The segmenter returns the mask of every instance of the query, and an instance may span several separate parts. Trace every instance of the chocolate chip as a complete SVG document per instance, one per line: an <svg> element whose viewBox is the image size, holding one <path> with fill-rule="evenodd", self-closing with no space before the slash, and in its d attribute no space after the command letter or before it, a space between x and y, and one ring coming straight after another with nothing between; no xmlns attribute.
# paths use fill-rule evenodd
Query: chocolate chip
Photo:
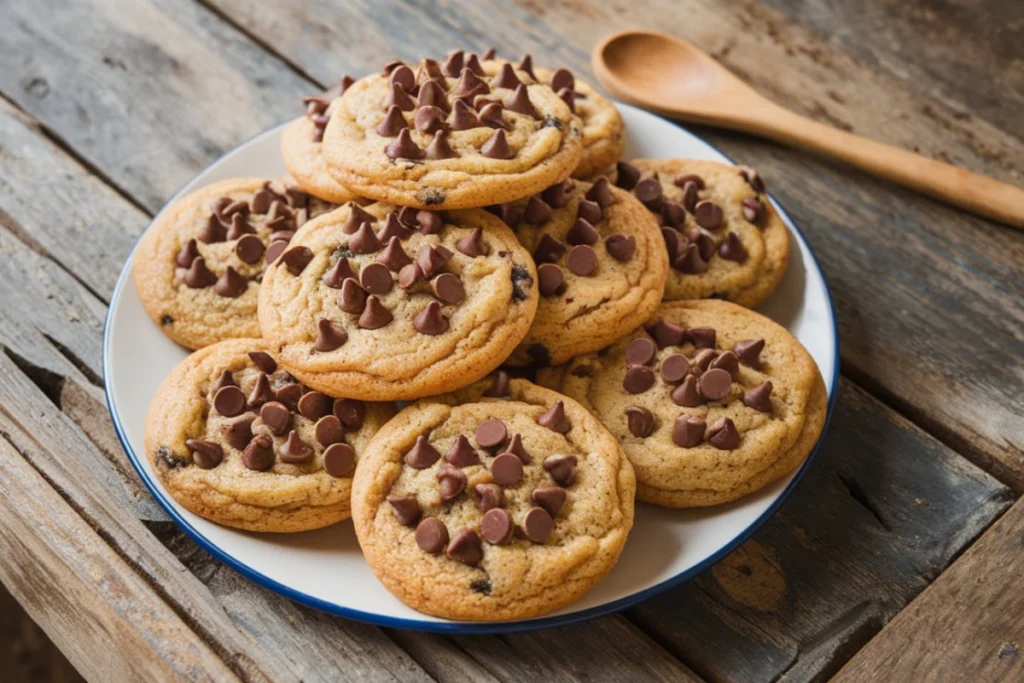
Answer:
<svg viewBox="0 0 1024 683"><path fill-rule="evenodd" d="M515 156L515 151L509 147L504 130L498 129L492 135L480 148L480 152L486 157L496 159L510 159Z"/></svg>
<svg viewBox="0 0 1024 683"><path fill-rule="evenodd" d="M523 462L515 455L507 452L498 455L491 464L491 472L495 482L500 486L505 487L515 486L523 478Z"/></svg>
<svg viewBox="0 0 1024 683"><path fill-rule="evenodd" d="M759 356L765 345L764 339L751 339L738 342L734 345L733 350L741 362L759 371L762 367Z"/></svg>
<svg viewBox="0 0 1024 683"><path fill-rule="evenodd" d="M281 447L279 451L279 457L281 462L289 464L305 464L313 460L314 450L299 437L297 430L293 430L289 433L285 442Z"/></svg>
<svg viewBox="0 0 1024 683"><path fill-rule="evenodd" d="M563 88L556 92L557 95L566 105L572 113L576 114L575 101L575 94L570 88ZM544 120L546 125L549 120L558 121L557 119L549 119ZM559 121L556 127L561 127L561 122Z"/></svg>
<svg viewBox="0 0 1024 683"><path fill-rule="evenodd" d="M449 107L444 87L439 80L429 79L424 82L421 86L418 94L416 103L418 108L429 107L435 107L445 112Z"/></svg>
<svg viewBox="0 0 1024 683"><path fill-rule="evenodd" d="M687 237L690 241L698 246L701 258L705 261L709 261L715 252L716 247L715 240L711 233L704 229L694 225L687 233Z"/></svg>
<svg viewBox="0 0 1024 683"><path fill-rule="evenodd" d="M364 423L366 407L361 400L344 398L345 399L335 399L333 407L333 412L347 429L357 429Z"/></svg>
<svg viewBox="0 0 1024 683"><path fill-rule="evenodd" d="M521 462L525 465L531 463L532 459L526 450L522 442L522 437L518 434L516 434L511 437L508 444L504 448L504 453L510 453L518 457Z"/></svg>
<svg viewBox="0 0 1024 683"><path fill-rule="evenodd" d="M413 448L405 454L405 460L406 464L415 469L424 469L433 465L440 457L440 453L430 444L425 436L418 436Z"/></svg>
<svg viewBox="0 0 1024 683"><path fill-rule="evenodd" d="M709 348L704 348L697 352L691 361L691 372L695 375L699 375L708 369L712 360L717 357L719 351Z"/></svg>
<svg viewBox="0 0 1024 683"><path fill-rule="evenodd" d="M701 190L705 188L705 182L699 175L693 174L680 174L674 178L674 184L681 188L685 187L687 183L693 183L697 189Z"/></svg>
<svg viewBox="0 0 1024 683"><path fill-rule="evenodd" d="M606 178L602 177L594 183L590 189L585 194L586 199L596 202L602 210L606 208L615 202L615 198L610 189L609 183Z"/></svg>
<svg viewBox="0 0 1024 683"><path fill-rule="evenodd" d="M709 200L702 200L697 203L694 212L695 219L698 225L707 229L716 229L721 225L723 218L723 211L717 204Z"/></svg>
<svg viewBox="0 0 1024 683"><path fill-rule="evenodd" d="M416 283L426 279L419 265L415 264L410 264L403 267L399 273L398 279L400 287L406 290L410 288Z"/></svg>
<svg viewBox="0 0 1024 683"><path fill-rule="evenodd" d="M275 458L273 448L273 440L268 435L262 434L254 437L248 444L243 451L242 456L242 463L248 469L256 471L264 471L269 469L273 466Z"/></svg>
<svg viewBox="0 0 1024 683"><path fill-rule="evenodd" d="M692 375L688 375L683 378L682 383L671 392L670 397L675 404L685 407L695 407L702 404L703 400L698 390L698 381L696 377Z"/></svg>
<svg viewBox="0 0 1024 683"><path fill-rule="evenodd" d="M513 527L511 517L506 510L499 508L493 508L486 513L481 522L481 534L486 541L491 544L496 545L503 543L510 539L512 535Z"/></svg>
<svg viewBox="0 0 1024 683"><path fill-rule="evenodd" d="M378 125L376 129L378 135L389 138L397 136L400 131L408 127L406 120L401 110L398 106L392 105L387 110L386 114Z"/></svg>
<svg viewBox="0 0 1024 683"><path fill-rule="evenodd" d="M281 435L288 429L291 419L291 415L289 409L284 404L277 401L271 401L263 404L260 410L260 417L263 422L274 434Z"/></svg>
<svg viewBox="0 0 1024 683"><path fill-rule="evenodd" d="M239 415L244 411L246 404L245 396L237 386L225 386L218 390L214 396L213 405L217 412L221 415L227 417L233 417Z"/></svg>
<svg viewBox="0 0 1024 683"><path fill-rule="evenodd" d="M445 121L445 112L438 107L432 106L422 106L417 109L414 119L414 124L417 131L432 134L447 128Z"/></svg>
<svg viewBox="0 0 1024 683"><path fill-rule="evenodd" d="M557 92L563 88L575 89L575 82L573 74L568 69L560 68L553 74L551 82L551 88Z"/></svg>
<svg viewBox="0 0 1024 683"><path fill-rule="evenodd" d="M393 282L389 269L397 270L403 265L410 263L411 261L401 248L398 238L393 238L387 249L378 256L379 263L368 263L361 268L359 275L359 281L362 288L370 294L384 294L391 290ZM405 262L401 263L403 257Z"/></svg>
<svg viewBox="0 0 1024 683"><path fill-rule="evenodd" d="M464 52L460 50L449 54L442 68L443 73L448 76L454 78L458 77L464 65Z"/></svg>
<svg viewBox="0 0 1024 683"><path fill-rule="evenodd" d="M535 489L531 495L531 502L546 511L552 518L556 517L563 506L566 498L566 490L557 486L543 486Z"/></svg>
<svg viewBox="0 0 1024 683"><path fill-rule="evenodd" d="M184 284L188 287L194 289L199 289L208 287L216 283L218 279L216 275L206 267L205 258L199 257L193 260L188 270L183 277Z"/></svg>
<svg viewBox="0 0 1024 683"><path fill-rule="evenodd" d="M255 419L255 415L249 414L236 421L229 425L223 425L222 430L223 436L228 445L237 450L243 450L252 438L252 424Z"/></svg>
<svg viewBox="0 0 1024 683"><path fill-rule="evenodd" d="M645 392L653 386L655 379L654 371L650 368L642 365L633 365L628 367L623 379L623 387L629 394L637 394Z"/></svg>
<svg viewBox="0 0 1024 683"><path fill-rule="evenodd" d="M699 186L694 182L691 181L682 186L682 195L681 202L686 211L693 213L695 212L697 204L699 201Z"/></svg>
<svg viewBox="0 0 1024 683"><path fill-rule="evenodd" d="M304 417L312 421L316 421L325 416L331 413L333 401L330 397L320 392L314 391L309 391L302 396L298 403L298 411Z"/></svg>
<svg viewBox="0 0 1024 683"><path fill-rule="evenodd" d="M516 229L521 219L521 213L517 207L511 203L504 203L499 205L488 207L488 210L498 216L506 225L514 230Z"/></svg>
<svg viewBox="0 0 1024 683"><path fill-rule="evenodd" d="M637 437L644 438L650 435L653 431L655 418L652 412L645 407L631 406L625 410L628 428L631 434Z"/></svg>
<svg viewBox="0 0 1024 683"><path fill-rule="evenodd" d="M402 495L390 494L386 499L391 506L400 524L407 526L412 526L420 518L421 510L417 498L415 494Z"/></svg>
<svg viewBox="0 0 1024 683"><path fill-rule="evenodd" d="M464 67L457 82L454 87L454 96L458 99L472 98L478 95L490 93L490 89L486 83L480 78L480 74L475 73L469 68Z"/></svg>
<svg viewBox="0 0 1024 683"><path fill-rule="evenodd" d="M699 387L701 395L708 400L720 400L728 395L731 387L732 379L727 371L717 368L711 368L702 374L699 381Z"/></svg>
<svg viewBox="0 0 1024 683"><path fill-rule="evenodd" d="M467 487L468 479L465 473L459 469L447 464L443 464L438 470L435 476L438 482L441 498L443 502L448 502L454 499L463 493Z"/></svg>
<svg viewBox="0 0 1024 683"><path fill-rule="evenodd" d="M560 267L551 263L542 263L537 267L538 279L538 288L541 296L552 296L557 294L561 290L564 283L564 275Z"/></svg>
<svg viewBox="0 0 1024 683"><path fill-rule="evenodd" d="M659 320L646 330L653 338L659 349L683 344L685 332L684 328L664 320Z"/></svg>
<svg viewBox="0 0 1024 683"><path fill-rule="evenodd" d="M739 360L737 355L732 351L725 351L718 356L710 363L709 367L722 369L728 372L733 380L737 379L739 368Z"/></svg>
<svg viewBox="0 0 1024 683"><path fill-rule="evenodd" d="M702 257L696 244L691 243L685 247L682 253L674 260L672 264L674 268L685 274L704 274L707 270L708 264Z"/></svg>
<svg viewBox="0 0 1024 683"><path fill-rule="evenodd" d="M216 215L211 215L204 226L199 232L197 236L199 240L205 243L215 243L225 241L227 230L221 223L219 219Z"/></svg>
<svg viewBox="0 0 1024 683"><path fill-rule="evenodd" d="M571 423L565 413L565 408L563 400L557 400L551 408L536 419L537 423L558 433L567 433L571 428Z"/></svg>
<svg viewBox="0 0 1024 683"><path fill-rule="evenodd" d="M449 535L446 525L442 521L435 517L428 517L420 522L417 526L415 533L415 539L418 546L421 550L430 554L439 554L446 546L449 542Z"/></svg>
<svg viewBox="0 0 1024 683"><path fill-rule="evenodd" d="M490 510L500 507L504 505L504 495L502 489L496 484L488 483L477 484L474 489L479 497L478 502L478 509L485 513Z"/></svg>
<svg viewBox="0 0 1024 683"><path fill-rule="evenodd" d="M714 349L716 342L716 332L714 328L708 327L693 327L686 330L686 338L692 341L695 347L699 349L706 348Z"/></svg>
<svg viewBox="0 0 1024 683"><path fill-rule="evenodd" d="M681 242L679 233L675 229L669 228L662 228L661 232L666 246L666 250L670 263L674 263L680 252Z"/></svg>
<svg viewBox="0 0 1024 683"><path fill-rule="evenodd" d="M360 206L354 202L348 202L345 206L349 208L349 213L348 217L341 227L342 232L346 234L355 234L364 223L372 224L377 220L375 216L366 211Z"/></svg>
<svg viewBox="0 0 1024 683"><path fill-rule="evenodd" d="M627 162L619 161L616 165L616 185L621 188L627 191L633 190L639 181L641 173L638 168Z"/></svg>
<svg viewBox="0 0 1024 683"><path fill-rule="evenodd" d="M211 392L215 395L222 387L237 386L230 371L225 369L222 372L218 379L212 387Z"/></svg>
<svg viewBox="0 0 1024 683"><path fill-rule="evenodd" d="M429 278L439 271L449 259L452 253L444 247L432 244L426 244L421 247L416 256L416 262L422 270L425 276Z"/></svg>
<svg viewBox="0 0 1024 683"><path fill-rule="evenodd" d="M473 529L464 529L455 536L450 542L447 547L446 553L450 558L470 566L476 566L483 559L483 552L481 540L478 534Z"/></svg>
<svg viewBox="0 0 1024 683"><path fill-rule="evenodd" d="M341 257L330 270L325 273L322 280L325 285L331 288L337 289L342 287L345 279L354 279L355 275L351 268L347 258Z"/></svg>
<svg viewBox="0 0 1024 683"><path fill-rule="evenodd" d="M755 192L765 192L765 186L763 181L759 174L752 168L748 166L739 166L739 174Z"/></svg>
<svg viewBox="0 0 1024 683"><path fill-rule="evenodd" d="M635 195L642 203L646 204L654 202L662 197L662 186L657 178L651 177L638 182L634 190Z"/></svg>
<svg viewBox="0 0 1024 683"><path fill-rule="evenodd" d="M585 220L595 226L603 217L603 212L599 204L595 201L584 199L579 202L577 209L577 217Z"/></svg>
<svg viewBox="0 0 1024 683"><path fill-rule="evenodd" d="M503 371L499 371L495 376L491 386L483 392L483 396L495 398L504 398L509 396L509 377L507 373Z"/></svg>
<svg viewBox="0 0 1024 683"><path fill-rule="evenodd" d="M477 464L479 464L479 457L467 438L463 435L459 435L449 450L445 455L445 460L452 465L459 468Z"/></svg>
<svg viewBox="0 0 1024 683"><path fill-rule="evenodd" d="M589 276L593 275L598 265L596 250L586 244L573 247L568 253L566 257L566 267L573 273L579 276Z"/></svg>
<svg viewBox="0 0 1024 683"><path fill-rule="evenodd" d="M468 69L475 74L481 77L487 75L483 68L477 55L469 52L465 62L464 68Z"/></svg>
<svg viewBox="0 0 1024 683"><path fill-rule="evenodd" d="M247 402L248 407L253 408L259 407L265 403L274 399L274 393L271 387L266 373L261 372L258 376L256 382L250 392Z"/></svg>
<svg viewBox="0 0 1024 683"><path fill-rule="evenodd" d="M336 299L337 306L344 312L356 315L360 314L364 311L366 302L366 293L355 279L349 278L342 283L341 291Z"/></svg>
<svg viewBox="0 0 1024 683"><path fill-rule="evenodd" d="M710 443L715 447L722 450L734 450L739 446L740 440L740 436L733 422L730 418L725 417L720 419L706 429L705 436Z"/></svg>
<svg viewBox="0 0 1024 683"><path fill-rule="evenodd" d="M679 203L665 200L662 204L661 211L662 222L677 229L681 229L684 226L686 218L686 211L683 205Z"/></svg>
<svg viewBox="0 0 1024 683"><path fill-rule="evenodd" d="M423 156L423 152L411 138L411 134L408 128L403 128L398 134L397 138L386 146L384 151L388 158L395 159L421 159Z"/></svg>
<svg viewBox="0 0 1024 683"><path fill-rule="evenodd" d="M269 238L269 242L282 241L287 244L294 236L295 231L291 230L285 230L281 231L277 231L270 234Z"/></svg>
<svg viewBox="0 0 1024 683"><path fill-rule="evenodd" d="M501 68L498 75L493 79L490 84L492 88L501 88L514 89L522 84L520 80L516 75L513 66L509 63L504 63Z"/></svg>
<svg viewBox="0 0 1024 683"><path fill-rule="evenodd" d="M248 287L248 281L231 266L227 266L226 271L217 280L214 286L214 290L217 295L227 298L237 298L246 292Z"/></svg>
<svg viewBox="0 0 1024 683"><path fill-rule="evenodd" d="M448 133L443 130L439 130L429 144L426 151L426 158L432 160L437 160L453 158L457 155L448 142Z"/></svg>
<svg viewBox="0 0 1024 683"><path fill-rule="evenodd" d="M608 253L616 260L620 262L627 262L632 258L636 250L636 241L634 237L620 234L616 234L608 237L605 241L605 246Z"/></svg>
<svg viewBox="0 0 1024 683"><path fill-rule="evenodd" d="M337 478L343 478L350 477L354 474L356 457L354 449L348 444L335 442L328 446L323 453L323 469L331 476Z"/></svg>
<svg viewBox="0 0 1024 683"><path fill-rule="evenodd" d="M234 251L241 261L248 264L254 264L260 261L263 256L265 249L262 241L254 235L245 235L236 243ZM195 247L195 240L190 240L189 244Z"/></svg>
<svg viewBox="0 0 1024 683"><path fill-rule="evenodd" d="M465 290L461 282L458 277L450 273L444 273L434 277L430 284L431 289L435 296L441 301L447 304L459 304L466 298Z"/></svg>
<svg viewBox="0 0 1024 683"><path fill-rule="evenodd" d="M321 318L318 322L318 335L314 345L314 349L319 352L327 352L335 350L347 342L348 338L348 333L342 325L331 321L325 318Z"/></svg>
<svg viewBox="0 0 1024 683"><path fill-rule="evenodd" d="M746 220L752 223L756 224L760 223L765 214L765 205L757 198L746 197L742 201L742 212Z"/></svg>
<svg viewBox="0 0 1024 683"><path fill-rule="evenodd" d="M296 276L302 273L305 268L312 259L314 255L311 249L303 246L297 246L289 249L281 255L281 261L292 275Z"/></svg>
<svg viewBox="0 0 1024 683"><path fill-rule="evenodd" d="M533 507L526 514L523 519L523 529L527 538L533 542L538 544L543 543L548 539L554 528L554 522L550 513L542 507Z"/></svg>
<svg viewBox="0 0 1024 683"><path fill-rule="evenodd" d="M288 242L284 240L272 240L267 248L265 255L265 262L268 264L272 264L276 262L280 256L288 247Z"/></svg>
<svg viewBox="0 0 1024 683"><path fill-rule="evenodd" d="M700 444L703 439L705 430L705 421L701 418L685 415L681 415L676 420L673 426L672 440L678 446L685 448L691 448Z"/></svg>
<svg viewBox="0 0 1024 683"><path fill-rule="evenodd" d="M442 314L440 304L436 301L430 301L424 309L414 316L413 321L414 328L420 333L430 335L438 335L443 333L449 329L449 320Z"/></svg>
<svg viewBox="0 0 1024 683"><path fill-rule="evenodd" d="M275 400L285 405L288 409L293 411L297 409L298 402L303 393L303 386L294 382L278 387L273 395Z"/></svg>
<svg viewBox="0 0 1024 683"><path fill-rule="evenodd" d="M529 97L529 94L526 86L521 84L515 88L513 92L505 97L502 101L503 106L508 110L534 118L538 118L538 114Z"/></svg>
<svg viewBox="0 0 1024 683"><path fill-rule="evenodd" d="M231 241L236 240L247 234L253 234L255 231L242 214L236 212L231 219L231 224L226 233L226 240Z"/></svg>
<svg viewBox="0 0 1024 683"><path fill-rule="evenodd" d="M593 245L599 240L599 233L590 222L582 218L578 218L566 235L566 241L570 244L575 246L582 245Z"/></svg>
<svg viewBox="0 0 1024 683"><path fill-rule="evenodd" d="M380 301L375 295L370 295L366 300L364 308L357 322L361 328L372 330L378 329L390 323L393 319L393 315Z"/></svg>
<svg viewBox="0 0 1024 683"><path fill-rule="evenodd" d="M397 84L407 91L412 90L416 84L415 76L412 70L406 65L403 64L395 67L390 73L388 79L390 84Z"/></svg>
<svg viewBox="0 0 1024 683"><path fill-rule="evenodd" d="M385 99L383 107L387 110L392 107L396 107L402 111L412 111L415 107L415 103L409 95L406 89L396 83L391 83L388 95Z"/></svg>
<svg viewBox="0 0 1024 683"><path fill-rule="evenodd" d="M254 193L250 200L250 206L252 213L262 214L266 214L269 209L274 196L267 189L261 188ZM307 113L314 113L321 114L326 110L328 102L316 98L303 98L303 102L307 105ZM309 107L312 103L313 107Z"/></svg>
<svg viewBox="0 0 1024 683"><path fill-rule="evenodd" d="M758 411L768 413L772 412L772 404L770 398L773 387L772 381L766 381L761 384L747 391L743 394L742 401L744 405Z"/></svg>
<svg viewBox="0 0 1024 683"><path fill-rule="evenodd" d="M735 232L729 232L725 241L720 244L718 250L719 255L724 259L739 262L745 261L747 257L747 251Z"/></svg>
<svg viewBox="0 0 1024 683"><path fill-rule="evenodd" d="M348 247L354 254L368 254L380 250L381 245L369 222L364 222L352 236L348 242Z"/></svg>
<svg viewBox="0 0 1024 683"><path fill-rule="evenodd" d="M508 437L506 425L500 420L496 419L489 419L479 424L475 431L475 440L480 447L486 449L494 449L499 447L505 443Z"/></svg>
<svg viewBox="0 0 1024 683"><path fill-rule="evenodd" d="M543 467L557 484L564 487L568 487L572 484L574 472L577 465L577 460L576 456L570 455L548 455L543 462Z"/></svg>
<svg viewBox="0 0 1024 683"><path fill-rule="evenodd" d="M656 351L654 343L650 340L645 338L638 338L631 341L626 349L625 358L627 365L647 365L654 357Z"/></svg>
<svg viewBox="0 0 1024 683"><path fill-rule="evenodd" d="M523 57L517 68L521 71L528 73L534 80L538 80L535 74L534 75L532 56L528 53L523 56Z"/></svg>
<svg viewBox="0 0 1024 683"><path fill-rule="evenodd" d="M474 257L484 255L487 253L482 240L483 234L482 228L474 228L469 236L459 239L456 243L456 249L467 256Z"/></svg>
<svg viewBox="0 0 1024 683"><path fill-rule="evenodd" d="M475 128L480 126L481 124L475 112L462 100L457 100L454 104L448 122L452 130L459 131Z"/></svg>
<svg viewBox="0 0 1024 683"><path fill-rule="evenodd" d="M552 207L539 197L535 196L529 199L526 205L523 215L523 219L530 225L541 225L547 222L551 217L553 213Z"/></svg>
<svg viewBox="0 0 1024 683"><path fill-rule="evenodd" d="M666 382L677 382L681 380L688 374L690 367L688 359L681 354L672 354L663 360L660 367L660 371Z"/></svg>
<svg viewBox="0 0 1024 683"><path fill-rule="evenodd" d="M194 260L199 257L196 239L189 239L181 248L177 254L175 261L178 266L182 268L186 268L190 267Z"/></svg>

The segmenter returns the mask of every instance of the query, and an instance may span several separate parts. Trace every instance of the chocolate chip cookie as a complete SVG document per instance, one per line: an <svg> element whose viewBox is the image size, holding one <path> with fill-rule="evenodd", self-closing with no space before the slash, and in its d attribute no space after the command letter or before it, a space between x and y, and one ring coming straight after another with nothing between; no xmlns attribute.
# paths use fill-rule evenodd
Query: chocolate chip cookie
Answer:
<svg viewBox="0 0 1024 683"><path fill-rule="evenodd" d="M613 436L576 402L523 380L511 380L503 372L456 394L420 401L402 411L380 431L367 448L353 484L353 517L361 548L380 581L401 600L418 611L450 619L482 621L530 618L553 611L583 595L615 565L632 525L635 481L632 469Z"/></svg>
<svg viewBox="0 0 1024 683"><path fill-rule="evenodd" d="M366 207L350 204L306 224L265 276L258 305L261 330L287 369L311 387L329 393L337 392L366 400L411 399L444 392L472 383L498 366L524 337L535 315L538 301L535 265L509 229L499 219L480 209L439 213L374 203Z"/></svg>
<svg viewBox="0 0 1024 683"><path fill-rule="evenodd" d="M165 209L141 240L134 256L133 271L136 287L148 314L170 338L192 350L228 338L258 337L260 333L256 316L257 295L265 267L281 253L296 229L310 217L330 210L333 206L309 195L289 180L279 181L246 178L221 181L192 192Z"/></svg>
<svg viewBox="0 0 1024 683"><path fill-rule="evenodd" d="M636 471L638 499L659 505L682 508L713 505L734 500L792 472L814 447L822 431L827 413L826 387L812 358L790 333L764 316L727 301L666 302L648 323L599 354L578 357L563 367L541 370L538 382L572 397L594 413L618 439Z"/></svg>
<svg viewBox="0 0 1024 683"><path fill-rule="evenodd" d="M521 244L532 254L537 265L540 301L533 325L507 363L540 366L563 363L575 356L602 348L643 323L660 304L668 267L662 238L656 221L632 194L611 186L604 178L593 184L577 180L565 180L528 199L489 208L514 230Z"/></svg>
<svg viewBox="0 0 1024 683"><path fill-rule="evenodd" d="M368 403L348 398L333 398L305 387L282 369L260 339L229 339L192 353L167 377L150 406L144 444L155 473L169 493L189 511L219 524L252 531L293 532L323 527L349 517L351 484L355 466L373 435L394 413L393 405Z"/></svg>
<svg viewBox="0 0 1024 683"><path fill-rule="evenodd" d="M346 76L341 79L340 85L320 95L302 98L306 114L286 126L282 134L281 149L283 161L289 173L300 186L310 194L332 203L341 204L358 199L354 193L335 179L329 172L327 163L322 154L322 142L324 130L333 110L337 106L338 98L353 81L350 77Z"/></svg>
<svg viewBox="0 0 1024 683"><path fill-rule="evenodd" d="M476 207L513 200L538 192L569 175L582 158L583 136L580 120L549 86L537 83L528 73L492 60L481 62L477 55L458 51L441 63L427 58L412 66L392 61L382 72L361 79L345 91L324 132L323 149L335 178L358 194L378 200L424 209L452 209Z"/></svg>
<svg viewBox="0 0 1024 683"><path fill-rule="evenodd" d="M617 163L613 177L617 186L633 193L660 221L671 267L665 289L665 300L721 298L752 308L766 299L781 281L788 265L789 237L787 229L768 201L762 179L753 169L707 161L682 159L642 160Z"/></svg>

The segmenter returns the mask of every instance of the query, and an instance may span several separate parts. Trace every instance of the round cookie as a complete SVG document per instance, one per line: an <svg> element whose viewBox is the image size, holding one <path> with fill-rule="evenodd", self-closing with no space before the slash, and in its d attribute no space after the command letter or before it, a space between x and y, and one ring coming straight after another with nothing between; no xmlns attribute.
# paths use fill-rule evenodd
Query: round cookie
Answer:
<svg viewBox="0 0 1024 683"><path fill-rule="evenodd" d="M760 314L725 301L666 302L648 323L600 353L577 358L563 367L540 370L538 382L572 397L591 410L618 439L636 471L638 499L663 506L683 508L713 505L735 500L793 471L814 447L823 428L827 411L827 390L813 359L788 331Z"/></svg>
<svg viewBox="0 0 1024 683"><path fill-rule="evenodd" d="M338 98L353 81L347 76L342 78L340 87L328 91L322 95L302 98L306 111L305 116L296 119L286 126L282 134L281 149L283 161L289 173L300 186L309 193L326 201L339 204L359 199L354 193L335 179L329 172L327 163L322 154L322 141L324 130L333 110L337 106Z"/></svg>
<svg viewBox="0 0 1024 683"><path fill-rule="evenodd" d="M353 484L353 517L359 542L367 561L383 584L401 600L418 611L450 619L482 621L524 619L551 612L583 595L615 565L632 525L635 482L632 469L612 436L576 402L522 380L511 380L503 372L454 395L420 401L402 411L380 431L368 447Z"/></svg>
<svg viewBox="0 0 1024 683"><path fill-rule="evenodd" d="M166 209L142 238L133 258L133 276L142 302L148 314L171 339L193 350L226 338L258 337L260 333L256 313L258 290L267 261L279 253L300 224L334 207L318 199L313 198L288 180L282 182L253 178L240 178L221 181L191 192Z"/></svg>
<svg viewBox="0 0 1024 683"><path fill-rule="evenodd" d="M766 299L782 280L788 264L789 244L788 230L769 202L761 178L753 169L707 161L683 159L641 160L618 163L614 176L616 185L633 193L660 219L671 266L665 289L665 300L722 298L752 308Z"/></svg>
<svg viewBox="0 0 1024 683"><path fill-rule="evenodd" d="M568 179L529 199L490 208L513 227L521 244L533 255L538 267L539 305L532 327L507 362L512 365L558 365L578 355L601 349L643 323L654 313L661 301L668 265L658 224L640 202L625 191L612 187L605 178L594 184Z"/></svg>
<svg viewBox="0 0 1024 683"><path fill-rule="evenodd" d="M252 531L291 532L320 528L350 516L350 492L356 461L363 455L372 435L395 413L392 405L331 398L307 389L279 367L260 339L233 339L213 344L191 354L166 378L149 408L145 438L146 453L163 486L185 509L219 524Z"/></svg>
<svg viewBox="0 0 1024 683"><path fill-rule="evenodd" d="M457 51L443 63L423 59L415 68L393 61L384 72L365 77L347 89L325 130L323 148L334 178L360 195L404 206L435 209L469 208L510 201L535 193L567 177L580 161L583 137L580 120L548 86L535 83L528 74L493 60L482 63L476 55Z"/></svg>
<svg viewBox="0 0 1024 683"><path fill-rule="evenodd" d="M510 230L491 214L479 209L437 213L376 203L363 208L350 204L310 222L296 234L287 252L265 274L259 304L260 328L286 368L311 387L327 393L338 391L366 400L403 400L441 393L472 383L497 367L524 337L535 315L538 300L535 265Z"/></svg>

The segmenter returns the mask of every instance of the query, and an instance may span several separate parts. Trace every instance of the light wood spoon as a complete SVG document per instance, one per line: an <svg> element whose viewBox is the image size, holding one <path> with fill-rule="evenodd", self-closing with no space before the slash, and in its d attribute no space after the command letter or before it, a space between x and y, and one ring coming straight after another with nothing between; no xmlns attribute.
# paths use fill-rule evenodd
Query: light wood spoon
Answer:
<svg viewBox="0 0 1024 683"><path fill-rule="evenodd" d="M763 97L703 51L686 41L655 31L627 30L608 36L597 45L592 54L592 65L599 81L613 96L670 117L696 123L724 127L759 135L841 160L866 172L905 186L942 201L1018 228L1024 228L1024 189L898 148L848 133L797 114Z"/></svg>

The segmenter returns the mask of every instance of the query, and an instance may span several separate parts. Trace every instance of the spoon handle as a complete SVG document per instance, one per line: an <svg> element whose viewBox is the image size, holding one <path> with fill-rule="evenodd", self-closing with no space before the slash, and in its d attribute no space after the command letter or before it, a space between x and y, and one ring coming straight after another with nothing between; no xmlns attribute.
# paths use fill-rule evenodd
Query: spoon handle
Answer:
<svg viewBox="0 0 1024 683"><path fill-rule="evenodd" d="M1024 189L889 145L849 133L809 119L770 102L746 122L735 127L750 132L754 132L786 144L804 148L845 162L861 170L915 190L936 199L1019 229L1024 229Z"/></svg>

